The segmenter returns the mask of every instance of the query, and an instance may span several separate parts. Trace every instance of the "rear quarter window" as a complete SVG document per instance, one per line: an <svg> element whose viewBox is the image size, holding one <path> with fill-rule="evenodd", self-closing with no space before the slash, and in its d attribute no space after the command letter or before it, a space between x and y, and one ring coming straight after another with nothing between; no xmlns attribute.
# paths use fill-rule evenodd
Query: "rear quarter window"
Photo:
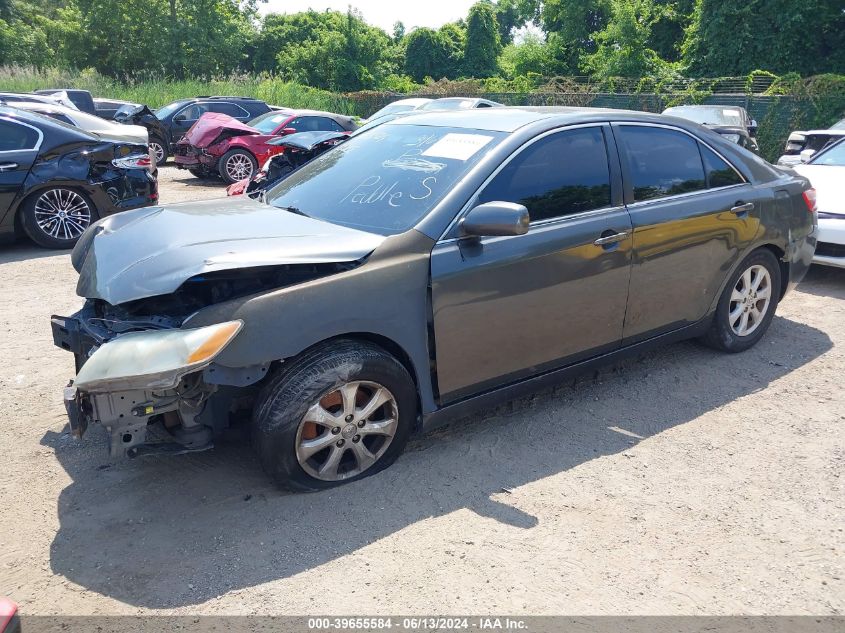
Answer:
<svg viewBox="0 0 845 633"><path fill-rule="evenodd" d="M0 152L30 150L36 149L39 138L39 134L35 129L13 122L4 120L0 120Z"/></svg>

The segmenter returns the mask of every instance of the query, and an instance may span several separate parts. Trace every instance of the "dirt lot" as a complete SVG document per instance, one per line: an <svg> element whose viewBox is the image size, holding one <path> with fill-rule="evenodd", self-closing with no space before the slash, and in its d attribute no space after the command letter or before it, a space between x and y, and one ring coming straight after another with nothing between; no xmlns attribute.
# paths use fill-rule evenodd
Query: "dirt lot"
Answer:
<svg viewBox="0 0 845 633"><path fill-rule="evenodd" d="M845 498L842 475L845 468L845 271L816 270L782 305L765 340L753 350L738 356L721 355L691 343L678 344L414 440L405 456L380 475L333 491L303 495L282 494L270 486L247 447L235 437L200 455L109 463L104 432L93 428L81 443L68 436L60 393L72 371L72 357L52 347L48 317L77 309L70 257L21 244L0 249L0 328L5 359L0 370L0 399L5 415L0 428L0 591L20 603L23 614L225 613L360 614L444 613L579 614L841 614L845 609ZM171 167L162 169L161 192L163 202L223 195L222 184L204 184Z"/></svg>

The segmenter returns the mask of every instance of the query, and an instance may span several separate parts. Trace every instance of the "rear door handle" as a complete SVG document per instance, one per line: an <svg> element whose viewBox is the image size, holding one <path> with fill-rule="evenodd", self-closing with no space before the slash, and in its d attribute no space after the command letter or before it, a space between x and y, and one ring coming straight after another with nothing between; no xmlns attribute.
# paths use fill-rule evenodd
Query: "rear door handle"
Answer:
<svg viewBox="0 0 845 633"><path fill-rule="evenodd" d="M744 203L738 202L735 206L731 208L731 212L739 216L746 215L754 209L754 203L750 202L748 203Z"/></svg>
<svg viewBox="0 0 845 633"><path fill-rule="evenodd" d="M0 172L12 171L18 168L18 164L16 163L11 162L8 162L4 163L0 163Z"/></svg>
<svg viewBox="0 0 845 633"><path fill-rule="evenodd" d="M621 232L601 237L595 240L593 243L598 246L602 246L616 243L625 239L629 236L629 231Z"/></svg>

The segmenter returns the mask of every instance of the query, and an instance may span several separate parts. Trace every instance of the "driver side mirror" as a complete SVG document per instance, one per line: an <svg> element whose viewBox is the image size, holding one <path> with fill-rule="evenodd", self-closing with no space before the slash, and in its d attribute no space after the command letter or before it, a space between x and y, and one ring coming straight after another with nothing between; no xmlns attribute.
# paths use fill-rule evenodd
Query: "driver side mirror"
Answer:
<svg viewBox="0 0 845 633"><path fill-rule="evenodd" d="M470 210L467 214L459 223L460 237L509 236L523 235L528 232L530 221L529 213L525 205L501 201L494 201L479 205Z"/></svg>
<svg viewBox="0 0 845 633"><path fill-rule="evenodd" d="M186 121L187 119L186 115L182 114L177 114L172 120L176 123L181 123Z"/></svg>
<svg viewBox="0 0 845 633"><path fill-rule="evenodd" d="M297 133L296 129L291 127L287 127L282 129L281 134L286 135Z"/></svg>
<svg viewBox="0 0 845 633"><path fill-rule="evenodd" d="M757 120L752 119L749 126L748 130L750 138L751 137L756 137L758 129L758 125L756 121Z"/></svg>
<svg viewBox="0 0 845 633"><path fill-rule="evenodd" d="M807 163L812 157L816 152L816 150L810 149L806 149L801 151L799 155L801 163Z"/></svg>

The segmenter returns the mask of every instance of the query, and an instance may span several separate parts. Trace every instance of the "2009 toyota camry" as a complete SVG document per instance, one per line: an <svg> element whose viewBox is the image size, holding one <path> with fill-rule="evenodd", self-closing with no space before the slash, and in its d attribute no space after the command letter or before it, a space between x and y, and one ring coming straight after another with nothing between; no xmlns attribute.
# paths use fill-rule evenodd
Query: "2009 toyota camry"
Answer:
<svg viewBox="0 0 845 633"><path fill-rule="evenodd" d="M657 115L605 110L501 108L468 112L418 114L393 121L334 148L298 170L269 191L264 202L239 198L139 209L103 219L86 232L72 255L84 307L72 317L52 317L55 343L75 354L77 375L64 394L72 429L79 436L93 423L110 432L112 456L206 449L228 424L251 417L253 438L265 469L283 487L316 490L378 472L397 458L412 432L654 344L695 337L722 351L739 352L754 346L766 332L781 297L804 276L813 256L817 223L812 189L804 177L780 170L694 123Z"/></svg>

